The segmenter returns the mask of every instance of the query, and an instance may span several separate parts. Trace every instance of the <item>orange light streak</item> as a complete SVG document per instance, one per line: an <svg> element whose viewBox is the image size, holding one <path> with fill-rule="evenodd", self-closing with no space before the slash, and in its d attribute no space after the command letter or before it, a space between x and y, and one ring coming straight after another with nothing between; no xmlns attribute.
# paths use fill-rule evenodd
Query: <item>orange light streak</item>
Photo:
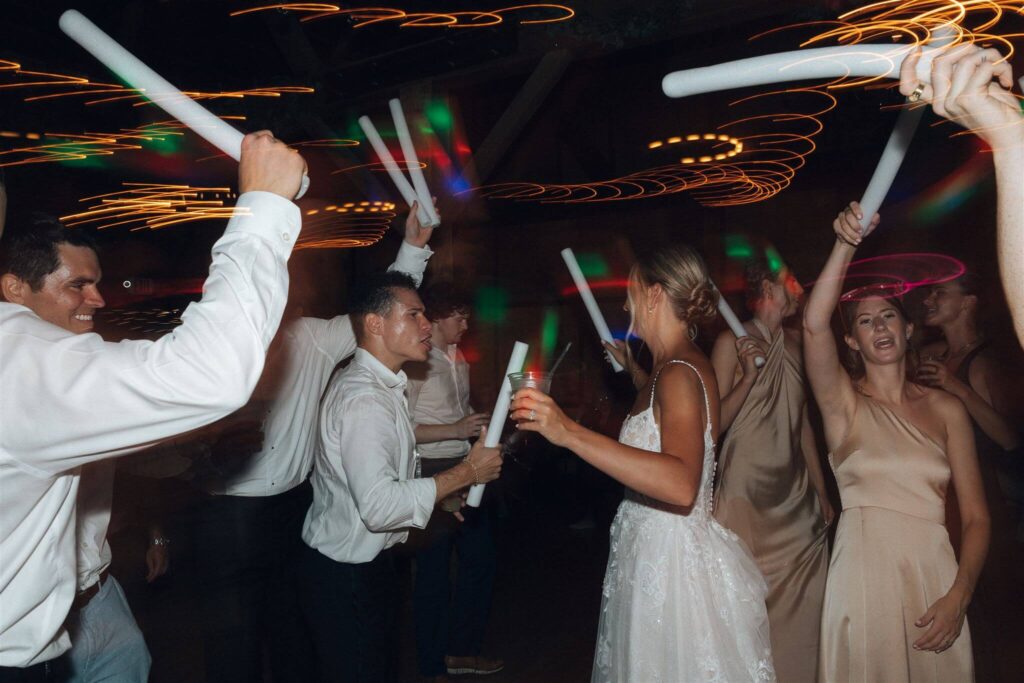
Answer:
<svg viewBox="0 0 1024 683"><path fill-rule="evenodd" d="M235 207L227 202L238 197L229 187L195 187L187 185L124 182L122 190L83 198L79 201L88 205L85 210L60 217L64 224L72 228L90 227L99 230L118 228L134 231L163 229L184 223L228 219L236 215L249 215L249 209ZM295 249L364 247L374 244L385 234L396 215L394 202L367 200L329 203L317 200L303 200L302 205L303 228Z"/></svg>
<svg viewBox="0 0 1024 683"><path fill-rule="evenodd" d="M1024 3L1020 0L884 0L865 5L847 12L834 21L808 22L781 27L756 35L752 39L781 31L810 27L826 27L822 31L801 43L801 47L815 46L822 43L835 43L841 45L853 45L872 42L896 42L916 46L923 45L949 31L953 33L949 48L965 42L995 47L1004 55L1003 61L1011 59L1015 51L1014 39L1022 37L1023 33L998 33L994 31L1007 14L1024 15ZM867 78L842 78L824 87L831 88L848 88L883 82L886 87L896 87L896 83L885 79L871 77Z"/></svg>
<svg viewBox="0 0 1024 683"><path fill-rule="evenodd" d="M183 185L125 182L123 190L84 198L79 202L95 202L85 211L60 217L60 221L73 228L89 225L99 230L121 227L134 231L149 229L155 230L186 222L228 219L237 214L248 213L248 209L237 209L233 206L226 206L224 200L236 198L229 187L194 187Z"/></svg>
<svg viewBox="0 0 1024 683"><path fill-rule="evenodd" d="M113 102L130 102L135 106L146 106L154 103L154 98L148 98L143 91L112 83L94 82L85 77L63 74L24 70L19 63L8 60L0 60L0 72L8 72L15 78L12 82L0 83L0 90L46 87L58 87L58 91L24 97L25 102L42 101L69 97L92 98L85 101L86 106ZM309 94L315 92L313 88L302 86L266 86L242 90L213 92L201 91L183 91L186 95L198 101L221 99L242 99L246 97L279 97L286 94Z"/></svg>
<svg viewBox="0 0 1024 683"><path fill-rule="evenodd" d="M145 125L135 129L126 129L113 133L102 133L88 132L77 134L53 133L27 133L23 136L29 140L40 140L41 144L31 145L0 151L0 168L38 163L77 161L96 156L109 156L121 151L143 149L141 142L165 140L168 136L183 136L187 127L174 119ZM10 135L0 134L0 138L19 138L20 134L10 131L4 131ZM245 120L240 116L224 116L224 120Z"/></svg>
<svg viewBox="0 0 1024 683"><path fill-rule="evenodd" d="M272 10L301 12L313 14L300 19L304 22L332 16L345 16L351 19L355 29L386 22L397 23L400 28L478 28L498 25L506 21L506 16L521 13L530 15L541 14L541 18L524 18L517 20L520 25L544 24L565 21L575 17L575 10L565 5L545 3L522 4L488 10L455 11L449 12L409 12L396 8L372 7L350 8L344 9L337 5L317 3L280 3L230 12L230 17Z"/></svg>
<svg viewBox="0 0 1024 683"><path fill-rule="evenodd" d="M571 204L649 198L691 191L695 199L705 206L728 206L755 203L774 196L789 186L808 155L817 148L814 139L824 128L820 117L836 107L836 97L820 90L799 88L746 97L731 104L738 106L786 94L788 101L798 97L807 101L806 113L772 113L741 118L718 126L718 132L671 137L655 146L647 145L652 149L696 141L712 142L716 145L733 145L731 150L681 159L679 163L648 169L610 180L571 184L518 182L489 185L468 190L491 199ZM746 128L756 129L766 127L765 131L742 135L731 131ZM737 152L732 158L727 155L729 151Z"/></svg>

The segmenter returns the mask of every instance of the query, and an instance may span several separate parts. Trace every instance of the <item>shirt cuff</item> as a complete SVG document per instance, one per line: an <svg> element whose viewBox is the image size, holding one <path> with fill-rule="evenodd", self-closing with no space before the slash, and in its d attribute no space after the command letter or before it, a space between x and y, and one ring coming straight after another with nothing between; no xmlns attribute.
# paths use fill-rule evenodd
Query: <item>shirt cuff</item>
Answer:
<svg viewBox="0 0 1024 683"><path fill-rule="evenodd" d="M437 491L435 479L431 478L426 478L411 480L407 482L416 486L414 497L414 509L411 526L415 528L422 529L426 527L432 514L436 501Z"/></svg>
<svg viewBox="0 0 1024 683"><path fill-rule="evenodd" d="M294 203L272 192L260 191L251 191L241 195L236 203L235 212L224 233L245 232L259 236L287 256L291 251L300 234L302 225L300 210Z"/></svg>
<svg viewBox="0 0 1024 683"><path fill-rule="evenodd" d="M394 263L389 267L388 271L397 271L405 273L413 277L418 286L421 282L429 260L434 253L428 244L421 248L411 244L403 240Z"/></svg>

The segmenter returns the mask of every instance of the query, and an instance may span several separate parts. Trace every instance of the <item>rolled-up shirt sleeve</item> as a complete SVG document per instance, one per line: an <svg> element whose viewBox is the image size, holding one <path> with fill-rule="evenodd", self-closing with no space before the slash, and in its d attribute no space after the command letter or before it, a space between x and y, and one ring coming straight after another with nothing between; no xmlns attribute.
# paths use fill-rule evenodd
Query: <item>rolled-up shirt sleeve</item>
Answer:
<svg viewBox="0 0 1024 683"><path fill-rule="evenodd" d="M4 356L0 370L0 407L3 411L0 448L27 467L49 473L60 472L91 461L122 454L210 423L245 405L261 373L267 348L281 320L288 287L287 260L301 228L301 217L295 204L269 192L250 192L239 197L236 214L212 249L212 262L201 300L187 307L180 326L157 341L104 342L97 334L74 334L39 320L26 309L6 312L0 332L0 349Z"/></svg>
<svg viewBox="0 0 1024 683"><path fill-rule="evenodd" d="M394 263L389 267L388 271L397 271L407 274L413 278L417 287L421 286L428 261L434 253L429 246L417 247L403 240Z"/></svg>
<svg viewBox="0 0 1024 683"><path fill-rule="evenodd" d="M397 414L386 399L370 394L360 394L346 398L337 414L340 431L340 457L350 490L361 519L368 529L374 532L386 532L409 527L425 528L433 509L436 496L436 484L432 478L408 479L400 476L398 469L402 460L401 447L396 429Z"/></svg>

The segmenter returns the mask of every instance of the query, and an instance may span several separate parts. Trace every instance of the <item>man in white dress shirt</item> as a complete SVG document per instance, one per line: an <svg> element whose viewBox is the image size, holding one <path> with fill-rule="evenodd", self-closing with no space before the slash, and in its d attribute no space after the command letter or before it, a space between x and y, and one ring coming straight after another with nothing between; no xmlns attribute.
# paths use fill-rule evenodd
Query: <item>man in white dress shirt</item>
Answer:
<svg viewBox="0 0 1024 683"><path fill-rule="evenodd" d="M263 678L264 658L269 662L272 681L306 683L315 672L309 635L300 617L293 567L301 549L302 523L313 499L308 479L313 464L319 402L335 366L356 351L356 338L348 314L326 319L299 317L283 324L268 353L266 367L242 419L262 422L263 444L256 452L220 453L209 462L215 467L223 464L223 476L205 486L210 495L200 514L196 542L204 593L202 622L207 680L223 683L246 683ZM414 204L405 223L404 241L390 270L405 272L419 284L432 253L428 243L434 229L421 226Z"/></svg>
<svg viewBox="0 0 1024 683"><path fill-rule="evenodd" d="M57 243L37 244L31 253L5 247L0 275L0 357L0 641L0 681L54 680L53 663L70 646L64 624L76 592L75 510L80 466L138 450L169 437L204 426L238 409L246 402L262 370L266 350L278 327L287 294L287 261L301 228L301 215L290 199L298 191L304 166L301 157L264 131L245 136L239 170L239 210L216 245L202 300L186 309L181 327L157 341L106 342L91 332L93 312L103 304L97 288L101 273L95 250L76 243L73 230Z"/></svg>
<svg viewBox="0 0 1024 683"><path fill-rule="evenodd" d="M362 281L350 299L350 312L358 346L351 364L331 380L321 405L318 443L312 480L314 497L301 534L306 546L300 564L300 598L311 629L323 681L369 682L397 680L396 613L398 588L390 549L406 540L409 528L424 528L437 502L473 484L497 479L501 466L500 449L485 449L481 438L462 464L430 478L416 478L415 436L406 400L406 377L401 368L408 361L425 361L431 348L431 328L412 278L394 271Z"/></svg>
<svg viewBox="0 0 1024 683"><path fill-rule="evenodd" d="M417 659L420 675L435 681L448 680L446 674L491 674L503 669L503 661L480 656L492 598L496 553L487 508L467 508L461 523L439 509L434 512L416 556L415 586L413 596ZM470 401L469 366L457 346L467 329L472 304L467 293L449 283L435 282L422 295L432 329L432 348L426 362L408 364L410 410L413 420L423 476L430 476L458 465L470 450L469 439L478 435L490 416L472 412ZM457 548L458 562L453 596L450 578L452 552Z"/></svg>

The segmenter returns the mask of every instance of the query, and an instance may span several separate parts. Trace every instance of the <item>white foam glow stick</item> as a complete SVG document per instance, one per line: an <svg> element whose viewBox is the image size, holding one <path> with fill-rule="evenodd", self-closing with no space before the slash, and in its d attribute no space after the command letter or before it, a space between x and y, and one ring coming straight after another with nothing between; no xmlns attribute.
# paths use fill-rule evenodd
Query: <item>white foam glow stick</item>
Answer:
<svg viewBox="0 0 1024 683"><path fill-rule="evenodd" d="M887 195L903 161L926 107L921 105L908 109L902 110L880 158L879 162L860 202L863 217L861 221L861 231L865 230ZM951 28L943 27L934 33L929 45L942 47L952 41L956 34ZM930 67L925 76L930 76ZM923 82L931 81L927 77Z"/></svg>
<svg viewBox="0 0 1024 683"><path fill-rule="evenodd" d="M416 192L399 168L393 157L370 119L366 115L358 118L358 122L371 145L375 151L388 174L406 203L411 208L414 202L419 201ZM417 213L420 223L425 226L431 225L431 220L424 203L420 201Z"/></svg>
<svg viewBox="0 0 1024 683"><path fill-rule="evenodd" d="M571 248L561 250L561 255L567 266L578 291L598 333L599 337L604 341L610 343L614 341L609 328L594 297L586 279ZM615 372L621 372L624 368L609 353L608 357Z"/></svg>
<svg viewBox="0 0 1024 683"><path fill-rule="evenodd" d="M243 134L184 94L125 49L83 15L75 10L67 10L60 17L59 26L65 33L123 80L132 88L139 91L155 104L220 150L237 161L241 159L241 145ZM309 186L308 177L304 174L302 184L296 198L300 198Z"/></svg>
<svg viewBox="0 0 1024 683"><path fill-rule="evenodd" d="M503 427L508 416L511 399L511 387L509 378L510 374L522 371L529 345L516 340L512 351L495 405L492 411L484 443L485 447L494 448L499 445ZM485 484L478 484L471 487L465 503L472 507L479 507L485 488Z"/></svg>
<svg viewBox="0 0 1024 683"><path fill-rule="evenodd" d="M430 220L429 227L435 227L440 224L440 220L434 208L432 196L423 174L402 107L400 100L394 97L389 103L395 127L412 182L421 206L425 208Z"/></svg>
<svg viewBox="0 0 1024 683"><path fill-rule="evenodd" d="M720 291L718 291L718 309L723 318L733 333L738 339L749 335L739 319ZM762 368L765 364L766 360L762 355L755 357L755 365Z"/></svg>
<svg viewBox="0 0 1024 683"><path fill-rule="evenodd" d="M899 170L926 107L920 106L902 110L880 158L879 162L859 203L864 217L861 220L861 230L864 231L884 200Z"/></svg>
<svg viewBox="0 0 1024 683"><path fill-rule="evenodd" d="M678 71L667 74L662 81L663 92L670 97L680 97L750 86L755 86L799 80L832 79L846 76L898 78L903 59L918 46L875 44L825 47L792 51L727 62L716 65ZM942 48L924 47L917 68L918 77L923 82L930 82L931 62Z"/></svg>

